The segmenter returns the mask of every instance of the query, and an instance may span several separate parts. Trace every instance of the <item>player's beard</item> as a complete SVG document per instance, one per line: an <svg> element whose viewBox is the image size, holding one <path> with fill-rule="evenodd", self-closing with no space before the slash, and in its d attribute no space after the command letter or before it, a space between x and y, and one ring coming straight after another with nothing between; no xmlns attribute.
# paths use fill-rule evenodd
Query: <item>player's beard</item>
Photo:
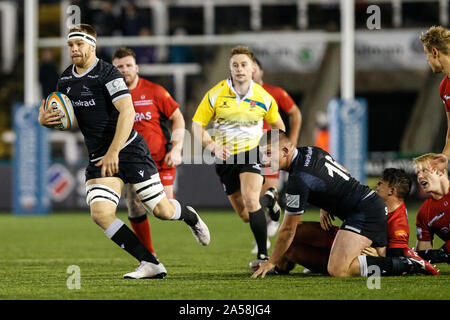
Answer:
<svg viewBox="0 0 450 320"><path fill-rule="evenodd" d="M137 73L133 75L128 76L130 77L125 77L125 80L126 84L128 87L134 83L138 75L137 74Z"/></svg>
<svg viewBox="0 0 450 320"><path fill-rule="evenodd" d="M72 60L75 66L79 68L85 68L86 65L90 59L91 55L91 54L89 51L85 51L87 52L81 53L81 57L77 57L79 58L75 60L72 58Z"/></svg>

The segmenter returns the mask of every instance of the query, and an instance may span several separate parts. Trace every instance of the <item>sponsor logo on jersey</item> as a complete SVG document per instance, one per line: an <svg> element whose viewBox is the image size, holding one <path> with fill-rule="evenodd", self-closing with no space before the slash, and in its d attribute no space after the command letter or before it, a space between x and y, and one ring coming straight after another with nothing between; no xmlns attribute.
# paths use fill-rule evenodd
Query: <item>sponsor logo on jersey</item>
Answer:
<svg viewBox="0 0 450 320"><path fill-rule="evenodd" d="M312 155L312 147L308 147L308 152L307 150L306 158L304 164L305 167L308 167L310 163Z"/></svg>
<svg viewBox="0 0 450 320"><path fill-rule="evenodd" d="M95 106L96 104L94 99L91 99L87 101L84 100L72 101L73 106L76 107L84 107Z"/></svg>
<svg viewBox="0 0 450 320"><path fill-rule="evenodd" d="M290 208L299 208L300 206L300 195L296 195L286 194L286 206Z"/></svg>
<svg viewBox="0 0 450 320"><path fill-rule="evenodd" d="M139 100L133 101L133 104L136 106L142 106L149 105L153 105L153 101L152 99L142 99L144 100ZM145 96L143 97L145 98Z"/></svg>
<svg viewBox="0 0 450 320"><path fill-rule="evenodd" d="M134 123L135 122L137 122L145 120L149 121L152 118L151 113L151 112L149 111L144 113L140 112L136 112L135 117Z"/></svg>
<svg viewBox="0 0 450 320"><path fill-rule="evenodd" d="M404 237L405 238L409 237L408 236L408 233L404 230L398 230L394 231L394 233L395 237L400 238Z"/></svg>
<svg viewBox="0 0 450 320"><path fill-rule="evenodd" d="M112 96L117 93L124 90L128 90L128 88L123 78L119 78L115 79L110 81L111 82L106 83L106 87L110 95Z"/></svg>
<svg viewBox="0 0 450 320"><path fill-rule="evenodd" d="M87 86L83 85L82 86L81 96L93 96L93 94Z"/></svg>
<svg viewBox="0 0 450 320"><path fill-rule="evenodd" d="M443 212L433 218L428 224L428 226L430 226L435 222L444 216L446 214Z"/></svg>
<svg viewBox="0 0 450 320"><path fill-rule="evenodd" d="M141 177L144 177L144 170L141 170L138 172Z"/></svg>

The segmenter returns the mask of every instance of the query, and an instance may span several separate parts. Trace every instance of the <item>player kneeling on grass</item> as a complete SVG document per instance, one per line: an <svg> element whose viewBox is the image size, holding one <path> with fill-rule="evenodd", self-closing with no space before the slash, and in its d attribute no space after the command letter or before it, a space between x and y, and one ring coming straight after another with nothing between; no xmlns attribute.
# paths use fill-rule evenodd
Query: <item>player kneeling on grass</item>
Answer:
<svg viewBox="0 0 450 320"><path fill-rule="evenodd" d="M112 65L96 57L96 30L89 25L83 24L70 28L67 41L72 64L63 72L57 84L57 90L63 92L72 100L75 114L89 153L89 164L86 169L86 184L87 202L90 207L91 217L104 231L107 236L140 262L140 266L134 271L123 276L127 278L163 278L167 272L165 268L126 225L125 223L116 217L116 210L124 184L131 184L145 208L159 218L165 220L184 220L191 229L198 242L204 245L209 244L210 238L209 230L192 207L186 206L175 200L167 200L155 163L143 138L133 128L135 113L130 93L120 72ZM39 124L51 127L60 123L61 116L50 108L44 110L44 100L39 111ZM90 101L89 106L84 105L86 100Z"/></svg>
<svg viewBox="0 0 450 320"><path fill-rule="evenodd" d="M450 183L446 166L441 167L433 166L433 162L440 155L429 153L413 159L417 176L418 183L432 198L426 199L420 208L416 217L417 239L417 251L420 256L427 260L429 260L433 263L450 262L450 234L449 230L450 226ZM433 240L435 234L445 242L443 246L439 249L433 249Z"/></svg>
<svg viewBox="0 0 450 320"><path fill-rule="evenodd" d="M260 144L260 149L263 155L263 162L269 164L275 170L285 170L289 172L286 194L287 199L285 216L277 237L274 250L269 260L262 264L252 277L265 276L268 271L272 271L291 245L296 233L296 229L307 203L314 205L337 217L344 222L336 234L327 265L327 270L330 275L336 277L361 276L368 276L368 267L377 266L380 270L382 275L397 275L420 272L434 274L438 273L433 266L413 257L373 257L360 254L363 250L370 246L374 247L379 254L383 253L387 244L387 209L382 198L367 186L361 184L354 178L324 150L313 146L297 148L290 142L286 134L280 130L270 130L263 135Z"/></svg>
<svg viewBox="0 0 450 320"><path fill-rule="evenodd" d="M320 211L320 222L303 222L298 225L293 242L280 261L275 267L274 274L286 274L298 264L306 267L304 273L315 272L328 274L327 268L328 260L334 239L339 228L333 225L329 214L322 210ZM414 250L408 247L409 239L409 227L406 207L404 201L411 189L412 181L403 169L388 168L383 171L382 177L377 184L376 189L377 193L384 201L388 210L387 220L388 244L386 251L386 255L390 257L413 257L417 259L421 259ZM364 249L363 253L370 256L378 256L377 250L371 247Z"/></svg>

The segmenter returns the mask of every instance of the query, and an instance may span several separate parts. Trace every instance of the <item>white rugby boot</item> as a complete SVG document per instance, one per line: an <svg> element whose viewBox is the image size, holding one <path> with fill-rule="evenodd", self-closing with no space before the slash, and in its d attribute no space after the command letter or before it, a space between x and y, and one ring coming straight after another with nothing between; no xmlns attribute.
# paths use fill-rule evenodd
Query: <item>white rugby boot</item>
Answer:
<svg viewBox="0 0 450 320"><path fill-rule="evenodd" d="M167 272L167 271L163 264L162 263L156 264L151 263L146 261L141 261L140 265L139 266L134 272L128 273L123 276L126 279L149 279L153 278L162 279L166 276Z"/></svg>
<svg viewBox="0 0 450 320"><path fill-rule="evenodd" d="M254 271L258 270L261 265L269 259L269 257L263 254L262 254L258 256L257 259L254 260L249 263L249 267Z"/></svg>
<svg viewBox="0 0 450 320"><path fill-rule="evenodd" d="M198 243L199 243L204 246L207 246L210 242L210 234L209 230L207 226L200 217L195 210L195 209L189 206L185 207L192 212L197 216L198 220L198 221L194 226L190 227L191 230Z"/></svg>

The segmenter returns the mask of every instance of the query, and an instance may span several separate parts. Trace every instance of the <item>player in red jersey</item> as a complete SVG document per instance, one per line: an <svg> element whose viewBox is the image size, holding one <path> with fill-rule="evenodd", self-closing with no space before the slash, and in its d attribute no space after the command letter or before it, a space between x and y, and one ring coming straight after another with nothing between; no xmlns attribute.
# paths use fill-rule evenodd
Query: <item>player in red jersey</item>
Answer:
<svg viewBox="0 0 450 320"><path fill-rule="evenodd" d="M296 146L298 142L299 133L301 128L302 120L302 115L300 110L294 101L286 91L280 87L274 86L263 82L263 77L264 73L261 62L255 57L255 70L252 76L253 80L260 85L274 98L281 110L289 116L289 125L290 123L289 137L290 141ZM264 200L264 194L268 194L272 198L276 198L279 178L279 172L274 172L268 167L264 167L264 183L261 192ZM268 230L268 237L274 236L278 228L281 210L278 204L276 202L272 209L269 209ZM265 121L263 123L263 130L264 132L271 129L269 124Z"/></svg>
<svg viewBox="0 0 450 320"><path fill-rule="evenodd" d="M445 73L444 77L440 85L440 96L444 104L447 118L447 126L446 143L441 154L436 155L432 165L439 170L447 167L450 156L450 77L450 30L447 29L441 26L433 26L420 36L429 65L434 73Z"/></svg>
<svg viewBox="0 0 450 320"><path fill-rule="evenodd" d="M450 184L447 169L437 170L432 168L431 163L437 154L429 153L416 158L413 160L416 170L418 182L425 192L431 195L430 199L425 200L420 208L416 218L417 236L417 250L419 255L425 259L434 263L445 262L450 263L449 255L450 251ZM443 246L439 249L433 249L433 240L435 234L445 242Z"/></svg>
<svg viewBox="0 0 450 320"><path fill-rule="evenodd" d="M327 267L329 255L333 244L334 239L339 228L333 225L331 217L325 211L321 210L320 215L320 222L302 222L298 225L293 243L275 268L275 273L280 274L286 274L298 264L307 268L306 272L310 271L324 274L328 274ZM402 256L409 257L413 256L417 258L417 254L413 250L408 247L409 237L409 228L407 212L404 200L410 192L412 181L403 169L388 168L383 171L383 175L377 184L376 191L385 202L388 212L387 222L388 240L388 244L385 256L394 257ZM370 247L364 250L363 253L371 256L378 256L378 252L374 248Z"/></svg>
<svg viewBox="0 0 450 320"><path fill-rule="evenodd" d="M163 87L138 76L139 68L136 62L135 52L128 48L120 48L113 54L113 64L123 75L131 94L136 114L134 124L134 129L143 136L148 145L151 155L155 162L166 194L169 199L174 199L173 189L176 167L181 163L185 124L183 116L179 109L179 105ZM126 200L130 222L136 234L141 241L153 253L155 252L152 243L149 223L147 217L146 212L134 191L129 188L126 191ZM171 122L171 131L168 123Z"/></svg>

